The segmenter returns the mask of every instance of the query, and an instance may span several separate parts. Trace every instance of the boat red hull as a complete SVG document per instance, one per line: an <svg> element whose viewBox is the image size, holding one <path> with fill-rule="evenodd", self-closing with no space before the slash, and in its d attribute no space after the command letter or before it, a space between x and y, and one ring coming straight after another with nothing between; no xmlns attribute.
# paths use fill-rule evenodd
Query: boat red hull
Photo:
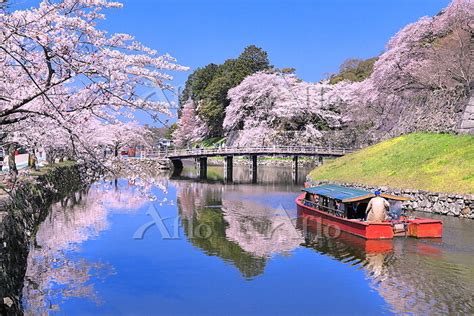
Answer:
<svg viewBox="0 0 474 316"><path fill-rule="evenodd" d="M303 204L302 200L303 200L306 194L301 194L296 200L297 208L298 212L303 212L306 214L312 215L310 219L326 226L332 227L336 230L338 229L366 239L392 239L395 235L393 229L393 223L389 221L378 223L370 223L363 221L352 219L348 219L336 216L320 210ZM407 220L408 224L407 235L412 237L421 238L438 238L442 237L442 222L438 220L425 219L421 218L411 220Z"/></svg>
<svg viewBox="0 0 474 316"><path fill-rule="evenodd" d="M363 253L368 254L374 254L387 253L393 251L393 239L365 239L350 233L343 231L341 231L339 236L337 236L337 240L350 247L356 249L363 250ZM305 229L301 225L306 225L307 231L317 236L322 233L321 228L322 228L320 224L317 220L318 216L311 215L306 212L299 212L299 229Z"/></svg>
<svg viewBox="0 0 474 316"><path fill-rule="evenodd" d="M417 219L409 221L408 228L408 236L419 238L442 238L443 228L442 223L443 222L429 219L417 218Z"/></svg>

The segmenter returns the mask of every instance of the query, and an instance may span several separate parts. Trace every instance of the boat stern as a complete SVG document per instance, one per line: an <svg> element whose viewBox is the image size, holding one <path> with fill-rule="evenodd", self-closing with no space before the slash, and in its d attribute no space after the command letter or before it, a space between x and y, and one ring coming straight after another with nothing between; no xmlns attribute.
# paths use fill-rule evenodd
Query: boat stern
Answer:
<svg viewBox="0 0 474 316"><path fill-rule="evenodd" d="M443 228L442 221L439 220L423 219L410 220L408 226L408 235L412 237L419 238L441 238L443 233Z"/></svg>
<svg viewBox="0 0 474 316"><path fill-rule="evenodd" d="M369 223L366 227L365 234L363 237L367 239L392 239L394 236L393 228L391 223L387 222L383 222L381 223Z"/></svg>

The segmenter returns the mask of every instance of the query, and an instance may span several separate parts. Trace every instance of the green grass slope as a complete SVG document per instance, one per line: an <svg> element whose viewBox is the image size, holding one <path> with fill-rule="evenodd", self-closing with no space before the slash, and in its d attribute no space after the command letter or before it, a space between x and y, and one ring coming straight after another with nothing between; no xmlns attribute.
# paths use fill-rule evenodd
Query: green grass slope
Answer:
<svg viewBox="0 0 474 316"><path fill-rule="evenodd" d="M414 133L389 140L335 160L313 170L310 174L310 178L314 180L329 180L372 185L377 186L388 186L394 188L418 189L438 192L474 194L474 137L443 134Z"/></svg>

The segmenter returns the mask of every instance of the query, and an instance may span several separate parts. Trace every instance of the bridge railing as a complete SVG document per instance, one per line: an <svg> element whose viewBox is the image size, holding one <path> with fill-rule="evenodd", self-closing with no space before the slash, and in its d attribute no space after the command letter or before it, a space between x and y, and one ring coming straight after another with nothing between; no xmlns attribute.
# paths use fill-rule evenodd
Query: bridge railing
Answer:
<svg viewBox="0 0 474 316"><path fill-rule="evenodd" d="M262 154L266 154L266 153L274 155L283 154L281 155L302 154L327 155L344 155L353 152L352 149L332 147L317 147L295 146L273 146L271 147L229 147L207 148L180 149L176 149L160 151L145 151L140 154L141 158L168 158L179 157L219 155L231 155Z"/></svg>

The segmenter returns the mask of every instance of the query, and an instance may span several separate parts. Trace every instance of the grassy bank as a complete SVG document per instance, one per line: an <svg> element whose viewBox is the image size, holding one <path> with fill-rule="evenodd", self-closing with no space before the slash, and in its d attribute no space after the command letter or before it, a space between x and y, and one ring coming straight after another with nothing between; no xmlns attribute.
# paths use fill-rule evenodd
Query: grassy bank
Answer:
<svg viewBox="0 0 474 316"><path fill-rule="evenodd" d="M203 140L194 144L194 148L196 146L200 148L209 148L217 146L222 144L225 143L225 138L221 137L214 137L216 138L211 138Z"/></svg>
<svg viewBox="0 0 474 316"><path fill-rule="evenodd" d="M329 180L399 188L417 189L440 192L457 193L474 193L474 137L440 134L415 133L392 139L364 149L357 152L335 160L313 170L309 176L314 180Z"/></svg>

